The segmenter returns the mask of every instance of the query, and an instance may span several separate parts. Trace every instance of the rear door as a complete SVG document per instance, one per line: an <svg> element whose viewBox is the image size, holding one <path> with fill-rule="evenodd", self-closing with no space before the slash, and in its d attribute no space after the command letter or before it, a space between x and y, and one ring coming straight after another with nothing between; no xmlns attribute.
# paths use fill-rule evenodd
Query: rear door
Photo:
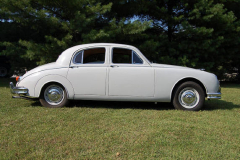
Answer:
<svg viewBox="0 0 240 160"><path fill-rule="evenodd" d="M153 97L154 95L154 69L146 62L141 57L136 51L126 48L122 48L114 47L112 48L111 49L110 64L109 71L109 82L108 86L109 92L109 96L136 97Z"/></svg>

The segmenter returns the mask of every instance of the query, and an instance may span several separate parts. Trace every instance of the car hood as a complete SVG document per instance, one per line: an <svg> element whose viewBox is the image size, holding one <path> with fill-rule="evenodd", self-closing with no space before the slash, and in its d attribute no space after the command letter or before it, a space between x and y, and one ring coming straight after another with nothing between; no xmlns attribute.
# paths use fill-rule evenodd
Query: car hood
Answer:
<svg viewBox="0 0 240 160"><path fill-rule="evenodd" d="M64 66L61 65L56 63L57 62L53 62L51 63L50 63L43 65L37 67L29 71L25 74L24 74L22 78L24 78L28 76L37 72L41 72L41 71L53 69L63 68Z"/></svg>
<svg viewBox="0 0 240 160"><path fill-rule="evenodd" d="M192 68L186 67L173 65L163 64L152 63L151 65L152 67L163 68L170 68L183 69L194 69Z"/></svg>

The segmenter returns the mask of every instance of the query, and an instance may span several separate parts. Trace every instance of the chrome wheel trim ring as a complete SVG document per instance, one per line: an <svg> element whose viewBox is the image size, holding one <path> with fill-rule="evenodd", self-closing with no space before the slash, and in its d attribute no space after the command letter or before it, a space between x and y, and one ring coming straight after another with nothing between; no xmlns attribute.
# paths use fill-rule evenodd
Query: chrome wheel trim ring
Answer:
<svg viewBox="0 0 240 160"><path fill-rule="evenodd" d="M199 102L200 98L200 96L197 90L191 87L186 87L188 88L185 88L179 93L178 100L181 105L185 108L191 109L192 108L196 107Z"/></svg>
<svg viewBox="0 0 240 160"><path fill-rule="evenodd" d="M0 77L3 77L7 75L7 69L4 67L0 67Z"/></svg>
<svg viewBox="0 0 240 160"><path fill-rule="evenodd" d="M62 89L63 88L57 85L51 85L47 87L44 92L44 98L48 104L53 105L57 105L61 104L61 103L64 99L64 90Z"/></svg>

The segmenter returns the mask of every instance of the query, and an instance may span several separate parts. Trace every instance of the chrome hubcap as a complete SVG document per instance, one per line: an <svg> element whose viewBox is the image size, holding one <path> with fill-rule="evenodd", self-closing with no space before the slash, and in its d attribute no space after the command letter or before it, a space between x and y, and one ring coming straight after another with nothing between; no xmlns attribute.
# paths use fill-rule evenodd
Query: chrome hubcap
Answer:
<svg viewBox="0 0 240 160"><path fill-rule="evenodd" d="M0 67L0 77L3 77L7 75L7 69L4 67Z"/></svg>
<svg viewBox="0 0 240 160"><path fill-rule="evenodd" d="M47 102L52 105L57 105L61 103L63 101L64 97L64 90L60 87L56 85L51 85L47 87L44 93L44 97Z"/></svg>
<svg viewBox="0 0 240 160"><path fill-rule="evenodd" d="M179 102L183 107L188 108L194 108L198 103L200 98L198 97L200 97L199 94L194 88L188 87L189 88L184 88L180 93L178 98Z"/></svg>

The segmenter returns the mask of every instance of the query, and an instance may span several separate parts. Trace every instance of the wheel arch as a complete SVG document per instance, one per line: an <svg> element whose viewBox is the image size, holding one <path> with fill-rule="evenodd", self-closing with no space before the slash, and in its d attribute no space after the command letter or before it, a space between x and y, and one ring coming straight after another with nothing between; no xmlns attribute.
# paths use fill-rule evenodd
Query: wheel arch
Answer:
<svg viewBox="0 0 240 160"><path fill-rule="evenodd" d="M207 95L207 90L203 83L199 80L195 78L189 77L187 78L185 78L178 81L174 86L171 93L171 102L173 100L174 94L179 85L180 85L185 82L190 81L194 82L200 85L203 90L205 94L205 98Z"/></svg>
<svg viewBox="0 0 240 160"><path fill-rule="evenodd" d="M38 81L35 87L35 97L39 97L41 95L43 88L50 84L58 84L65 88L65 89L67 93L68 99L73 99L74 95L74 90L71 83L64 77L59 75L47 75L49 76L45 76Z"/></svg>
<svg viewBox="0 0 240 160"><path fill-rule="evenodd" d="M42 86L42 87L40 91L39 97L42 93L43 95L44 90L46 87L51 85L54 84L61 85L59 86L63 87L66 91L69 98L68 92L65 86L64 87L61 83L54 81L50 81L46 83Z"/></svg>

